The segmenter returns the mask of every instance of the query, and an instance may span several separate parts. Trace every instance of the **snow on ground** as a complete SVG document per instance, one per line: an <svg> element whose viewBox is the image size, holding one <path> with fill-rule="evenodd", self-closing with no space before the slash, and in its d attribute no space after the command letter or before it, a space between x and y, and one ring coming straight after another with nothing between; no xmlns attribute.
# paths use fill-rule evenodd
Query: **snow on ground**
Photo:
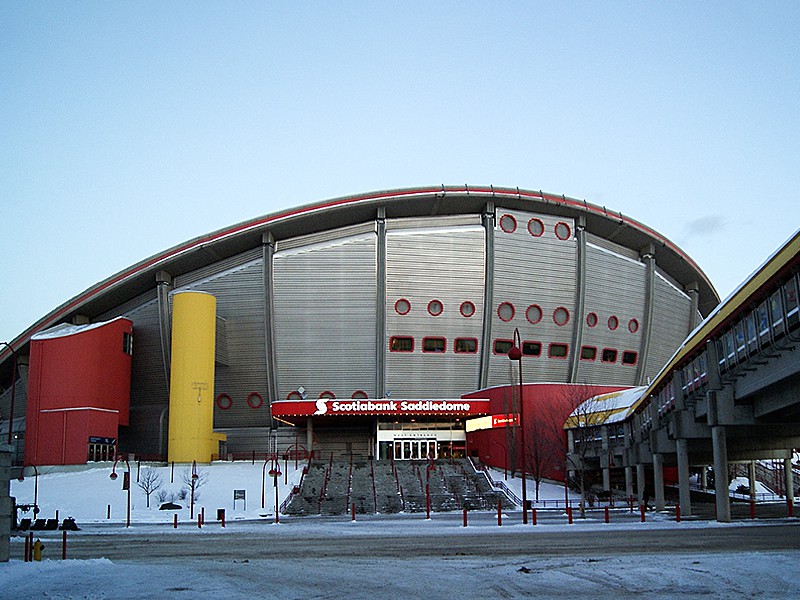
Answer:
<svg viewBox="0 0 800 600"><path fill-rule="evenodd" d="M53 467L40 467L38 479L38 502L40 509L40 518L55 518L55 512L59 510L59 518L74 517L77 524L103 522L117 523L126 521L127 491L122 490L123 474L127 467L118 463L115 469L120 476L115 480L110 479L112 464L75 471L63 471ZM226 520L256 519L264 515L274 516L275 498L274 479L269 474L273 464L258 462L213 463L209 465L198 465L197 471L203 483L196 487L195 500L195 515L204 508L206 521L216 517L216 510L223 507L226 511ZM192 465L161 466L135 463L131 465L131 521L135 523L158 522L172 522L174 513L179 514L179 521L190 520L189 493L181 500L181 490L188 491L189 487L185 480L191 477ZM281 475L278 479L278 498L281 503L300 480L303 463L299 463L296 471L294 461L289 461L284 470L284 461L280 463ZM16 497L17 504L33 504L36 484L35 476L28 474L23 482L11 480L11 496ZM144 492L137 483L137 470L140 483L148 469L152 469L161 478L162 486L151 495L149 509ZM159 509L160 503L157 498L161 491L184 508L176 511ZM237 500L234 507L234 490L245 490L245 501ZM20 518L33 517L32 512L20 513ZM264 508L262 509L262 480L264 487ZM110 504L111 518L107 518Z"/></svg>

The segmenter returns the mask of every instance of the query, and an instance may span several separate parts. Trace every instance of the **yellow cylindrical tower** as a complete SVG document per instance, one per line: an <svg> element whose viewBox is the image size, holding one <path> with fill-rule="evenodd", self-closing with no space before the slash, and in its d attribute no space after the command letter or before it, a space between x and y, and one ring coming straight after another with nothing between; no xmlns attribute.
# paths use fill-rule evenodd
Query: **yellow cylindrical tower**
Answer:
<svg viewBox="0 0 800 600"><path fill-rule="evenodd" d="M183 463L195 461L208 463L218 450L219 441L225 439L225 435L213 433L214 379L215 341L216 329L216 298L208 293L191 291L175 293L172 299L172 327L168 451L168 460Z"/></svg>

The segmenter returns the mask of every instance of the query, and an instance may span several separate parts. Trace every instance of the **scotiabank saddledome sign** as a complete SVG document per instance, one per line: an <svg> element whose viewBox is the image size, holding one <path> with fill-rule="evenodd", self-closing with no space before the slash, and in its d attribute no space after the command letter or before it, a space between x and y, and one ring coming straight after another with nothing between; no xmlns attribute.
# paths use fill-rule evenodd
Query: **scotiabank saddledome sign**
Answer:
<svg viewBox="0 0 800 600"><path fill-rule="evenodd" d="M327 399L295 401L291 400L276 401L272 403L272 412L274 416L314 416L379 415L478 415L488 413L490 400L486 399L408 400L341 400Z"/></svg>

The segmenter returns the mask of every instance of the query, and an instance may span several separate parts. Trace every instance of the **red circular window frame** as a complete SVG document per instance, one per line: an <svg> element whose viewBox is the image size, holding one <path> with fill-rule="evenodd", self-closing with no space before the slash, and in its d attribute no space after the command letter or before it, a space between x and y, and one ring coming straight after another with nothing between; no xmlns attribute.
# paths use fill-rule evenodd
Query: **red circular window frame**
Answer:
<svg viewBox="0 0 800 600"><path fill-rule="evenodd" d="M635 333L638 332L639 328L639 323L637 319L631 319L628 324L628 328L631 333Z"/></svg>
<svg viewBox="0 0 800 600"><path fill-rule="evenodd" d="M537 324L542 320L543 316L543 311L540 305L536 304L532 304L527 307L525 313L526 319L532 324ZM538 309L539 313L539 319L534 320L529 317L529 311L533 308Z"/></svg>
<svg viewBox="0 0 800 600"><path fill-rule="evenodd" d="M565 306L560 306L554 309L552 317L555 324L561 327L566 326L570 322L571 316L570 312ZM563 323L559 323L556 319L556 315L559 310L563 310L566 314L566 319Z"/></svg>
<svg viewBox="0 0 800 600"><path fill-rule="evenodd" d="M355 390L351 396L351 399L366 399L369 397L368 396L365 391L361 390Z"/></svg>
<svg viewBox="0 0 800 600"><path fill-rule="evenodd" d="M513 304L509 302L501 302L498 306L497 310L497 314L499 319L504 322L509 322L513 320L515 316L516 312L515 308ZM511 314L508 319L504 319L501 314L501 307L508 305L511 309Z"/></svg>
<svg viewBox="0 0 800 600"><path fill-rule="evenodd" d="M263 397L257 392L251 392L247 398L247 404L253 409L259 409L263 404ZM257 398L258 402L255 405L252 400L253 398Z"/></svg>
<svg viewBox="0 0 800 600"><path fill-rule="evenodd" d="M226 410L230 409L233 403L232 398L226 393L222 393L217 396L215 400L217 407L221 410Z"/></svg>
<svg viewBox="0 0 800 600"><path fill-rule="evenodd" d="M534 237L541 237L544 233L546 229L544 224L542 220L537 218L533 218L528 221L527 228L529 234ZM531 229L531 224L535 222L541 227L541 231L538 233L534 233Z"/></svg>
<svg viewBox="0 0 800 600"><path fill-rule="evenodd" d="M560 221L555 224L554 228L554 232L556 236L559 240L566 241L570 239L571 235L571 227L566 222ZM561 225L567 228L567 233L566 237L562 237L558 232Z"/></svg>
<svg viewBox="0 0 800 600"><path fill-rule="evenodd" d="M301 394L297 391L292 391L287 394L286 399L289 400L301 400L303 399Z"/></svg>
<svg viewBox="0 0 800 600"><path fill-rule="evenodd" d="M395 303L394 307L396 312L400 315L405 315L409 313L411 309L411 303L405 298L399 298ZM408 305L408 309L404 311L401 311L398 307L398 305L402 302L404 302Z"/></svg>
<svg viewBox="0 0 800 600"><path fill-rule="evenodd" d="M615 315L611 315L608 319L607 324L609 329L613 331L617 329L619 326L619 320Z"/></svg>
<svg viewBox="0 0 800 600"><path fill-rule="evenodd" d="M596 312L589 312L586 318L586 322L588 327L593 328L597 326L599 322L599 318Z"/></svg>
<svg viewBox="0 0 800 600"><path fill-rule="evenodd" d="M331 400L336 399L336 396L332 392L328 390L325 390L319 394L319 399L327 400Z"/></svg>
<svg viewBox="0 0 800 600"><path fill-rule="evenodd" d="M474 303L470 301L464 301L460 306L460 314L466 318L470 318L475 315L476 308ZM470 315L465 313L465 307L470 307L471 309Z"/></svg>
<svg viewBox="0 0 800 600"><path fill-rule="evenodd" d="M501 216L499 220L499 224L502 231L506 233L514 233L517 228L517 220L513 215L506 213ZM513 223L513 228L509 229L506 228L503 223L507 216Z"/></svg>
<svg viewBox="0 0 800 600"><path fill-rule="evenodd" d="M437 299L433 299L428 303L427 307L428 313L432 316L440 316L444 311L444 305L441 301ZM437 302L439 307L439 312L434 312L432 309L432 305Z"/></svg>

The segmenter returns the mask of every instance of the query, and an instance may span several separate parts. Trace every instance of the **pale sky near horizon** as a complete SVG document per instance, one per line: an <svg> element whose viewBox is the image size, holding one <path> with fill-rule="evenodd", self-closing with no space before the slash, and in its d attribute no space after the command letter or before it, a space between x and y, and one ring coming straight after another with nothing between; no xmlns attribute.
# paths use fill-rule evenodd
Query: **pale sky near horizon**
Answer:
<svg viewBox="0 0 800 600"><path fill-rule="evenodd" d="M50 311L92 285L164 249L234 223L307 203L374 190L425 185L490 185L539 190L584 199L637 219L674 241L698 262L723 298L800 227L797 197L800 181L800 4L794 2L232 2L31 2L0 0L0 285L0 341L11 340Z"/></svg>

